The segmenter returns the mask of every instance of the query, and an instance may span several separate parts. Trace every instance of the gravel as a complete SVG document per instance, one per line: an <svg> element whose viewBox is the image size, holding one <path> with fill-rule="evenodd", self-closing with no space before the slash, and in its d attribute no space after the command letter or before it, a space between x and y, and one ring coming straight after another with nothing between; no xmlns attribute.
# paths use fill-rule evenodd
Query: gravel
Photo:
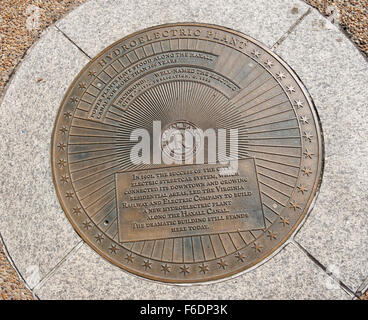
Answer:
<svg viewBox="0 0 368 320"><path fill-rule="evenodd" d="M0 300L33 300L34 298L32 294L26 287L6 257L1 244L0 245Z"/></svg>
<svg viewBox="0 0 368 320"><path fill-rule="evenodd" d="M85 2L87 0L0 0L0 97L4 87L16 65L18 64L28 49L40 35L44 29L58 20L66 13L73 9L78 5Z"/></svg>

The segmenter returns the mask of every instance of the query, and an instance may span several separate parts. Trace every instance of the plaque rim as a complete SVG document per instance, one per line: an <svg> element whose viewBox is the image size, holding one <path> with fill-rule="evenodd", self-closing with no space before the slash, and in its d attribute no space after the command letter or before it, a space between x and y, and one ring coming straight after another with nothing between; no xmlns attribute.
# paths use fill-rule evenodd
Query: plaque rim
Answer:
<svg viewBox="0 0 368 320"><path fill-rule="evenodd" d="M188 22L175 22L155 25L135 31L115 41L108 46L104 48L96 55L90 59L74 78L66 91L60 104L53 123L53 129L51 135L50 160L51 164L52 178L57 197L61 207L66 217L82 240L90 246L98 255L102 257L114 266L135 277L156 283L178 286L205 285L229 280L251 271L267 262L291 242L296 233L301 229L312 210L318 197L323 178L325 162L325 148L322 124L316 106L312 97L297 73L294 70L284 59L275 53L262 42L240 31L227 27L210 23ZM135 269L129 269L117 264L91 241L88 237L84 236L78 225L74 222L64 204L64 202L56 182L56 165L53 160L54 147L54 137L57 129L56 125L62 111L62 107L65 103L70 93L83 73L100 57L116 45L121 42L142 33L160 28L176 26L188 26L213 28L218 30L232 33L253 43L272 56L288 71L300 88L310 107L311 113L316 124L315 128L317 135L319 157L314 181L310 196L300 216L290 230L285 236L281 238L278 244L261 257L243 267L242 271L234 270L226 273L226 275L215 275L202 280L188 280L184 282L160 277L156 277L139 271Z"/></svg>

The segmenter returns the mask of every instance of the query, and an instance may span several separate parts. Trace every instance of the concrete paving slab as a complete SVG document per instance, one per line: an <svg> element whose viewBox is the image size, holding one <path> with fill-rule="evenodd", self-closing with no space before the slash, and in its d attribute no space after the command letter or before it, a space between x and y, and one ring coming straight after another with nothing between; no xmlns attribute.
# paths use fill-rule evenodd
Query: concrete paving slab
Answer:
<svg viewBox="0 0 368 320"><path fill-rule="evenodd" d="M81 248L68 258L56 272L34 292L42 299L173 299L207 299L211 300L224 299L350 299L351 297L346 293L304 254L302 250L293 244L289 244L279 253L269 261L253 271L229 280L216 283L188 286L177 286L157 283L139 278L119 269L103 259L85 243Z"/></svg>
<svg viewBox="0 0 368 320"><path fill-rule="evenodd" d="M301 1L295 0L288 1L280 0L269 1L265 0L221 0L209 1L187 0L136 1L128 0L119 1L111 0L102 1L92 0L81 6L57 23L57 27L90 56L94 56L113 42L133 32L155 25L173 22L198 22L209 23L226 26L245 33L261 41L271 47L310 7Z"/></svg>
<svg viewBox="0 0 368 320"><path fill-rule="evenodd" d="M366 120L368 116L368 64L360 53L348 39L333 25L314 9L277 48L276 52L291 65L307 87L315 102L321 119L325 140L326 161L323 182L318 200L310 216L295 239L325 267L335 270L337 276L355 292L368 275L368 230L367 226L368 188L368 165L367 161L368 147L368 126Z"/></svg>
<svg viewBox="0 0 368 320"><path fill-rule="evenodd" d="M55 28L51 27L30 51L13 78L0 107L0 134L1 138L0 151L1 168L0 173L0 229L8 250L20 273L24 276L31 288L40 280L81 240L67 220L60 206L53 187L50 163L50 139L54 121L61 101L69 84L89 59L82 53Z"/></svg>

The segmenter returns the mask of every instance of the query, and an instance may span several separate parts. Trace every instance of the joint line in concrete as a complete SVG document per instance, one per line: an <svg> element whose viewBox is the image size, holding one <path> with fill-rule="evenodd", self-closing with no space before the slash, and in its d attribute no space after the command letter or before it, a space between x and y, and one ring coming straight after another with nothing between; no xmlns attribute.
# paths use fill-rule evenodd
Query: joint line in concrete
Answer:
<svg viewBox="0 0 368 320"><path fill-rule="evenodd" d="M69 41L80 51L91 60L92 58L79 46L69 37L59 28L55 25L55 28Z"/></svg>
<svg viewBox="0 0 368 320"><path fill-rule="evenodd" d="M286 32L286 33L282 35L278 41L272 46L271 50L274 50L288 37L295 29L304 19L307 16L311 13L312 9L313 8L309 8L305 13L298 18L296 22L294 22L291 26Z"/></svg>
<svg viewBox="0 0 368 320"><path fill-rule="evenodd" d="M39 289L43 286L45 282L49 280L49 279L71 255L81 247L84 243L83 239L82 241L81 239L80 242L71 249L55 266L43 277L41 281L32 288L33 291Z"/></svg>
<svg viewBox="0 0 368 320"><path fill-rule="evenodd" d="M320 269L322 269L324 273L335 281L336 281L339 286L346 292L351 296L355 298L359 297L355 292L344 283L343 283L341 279L337 278L333 273L329 274L327 271L327 267L326 267L310 253L300 244L294 240L293 241L293 242L297 247L301 249L306 256L313 261L313 263L317 265Z"/></svg>

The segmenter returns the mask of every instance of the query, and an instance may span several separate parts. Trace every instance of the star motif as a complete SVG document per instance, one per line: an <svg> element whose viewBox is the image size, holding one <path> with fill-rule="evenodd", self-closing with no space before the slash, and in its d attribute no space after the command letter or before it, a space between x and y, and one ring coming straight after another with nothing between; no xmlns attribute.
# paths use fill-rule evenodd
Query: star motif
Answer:
<svg viewBox="0 0 368 320"><path fill-rule="evenodd" d="M73 210L73 214L79 215L81 212L81 208L80 207L76 207L71 210Z"/></svg>
<svg viewBox="0 0 368 320"><path fill-rule="evenodd" d="M290 206L290 208L292 208L295 212L296 210L297 209L301 209L301 207L297 204L295 200L289 202Z"/></svg>
<svg viewBox="0 0 368 320"><path fill-rule="evenodd" d="M239 253L236 253L235 258L236 256L238 263L239 261L244 262L245 257L244 254L241 253L241 252L237 252Z"/></svg>
<svg viewBox="0 0 368 320"><path fill-rule="evenodd" d="M184 277L187 273L191 273L189 271L189 267L188 267L185 265L184 265L180 267L180 273L183 273L184 275Z"/></svg>
<svg viewBox="0 0 368 320"><path fill-rule="evenodd" d="M73 192L67 192L66 195L66 199L67 197L70 201L74 196Z"/></svg>
<svg viewBox="0 0 368 320"><path fill-rule="evenodd" d="M202 265L199 266L200 271L198 272L203 272L204 275L207 271L209 271L208 265L205 265L203 262Z"/></svg>
<svg viewBox="0 0 368 320"><path fill-rule="evenodd" d="M270 69L273 65L273 62L269 60L268 59L265 63Z"/></svg>
<svg viewBox="0 0 368 320"><path fill-rule="evenodd" d="M165 273L165 275L170 272L170 265L169 267L166 263L165 265L161 265L161 271Z"/></svg>
<svg viewBox="0 0 368 320"><path fill-rule="evenodd" d="M76 103L79 101L77 97L72 97L71 100L71 102L75 104Z"/></svg>
<svg viewBox="0 0 368 320"><path fill-rule="evenodd" d="M272 240L277 238L277 234L272 231L268 231L267 237L271 240Z"/></svg>
<svg viewBox="0 0 368 320"><path fill-rule="evenodd" d="M309 124L309 119L305 116L301 116L300 119L303 123L304 124Z"/></svg>
<svg viewBox="0 0 368 320"><path fill-rule="evenodd" d="M59 143L57 147L59 148L59 151L64 151L64 150L66 146L64 143Z"/></svg>
<svg viewBox="0 0 368 320"><path fill-rule="evenodd" d="M309 177L312 173L312 172L311 168L307 168L305 167L301 170L303 171L303 175L307 175Z"/></svg>
<svg viewBox="0 0 368 320"><path fill-rule="evenodd" d="M295 90L294 86L291 85L286 87L287 91L289 91L290 94L295 92Z"/></svg>
<svg viewBox="0 0 368 320"><path fill-rule="evenodd" d="M310 132L304 132L303 138L304 137L306 141L312 142L312 139L313 137Z"/></svg>
<svg viewBox="0 0 368 320"><path fill-rule="evenodd" d="M65 126L61 128L58 130L64 134L69 130L65 127Z"/></svg>
<svg viewBox="0 0 368 320"><path fill-rule="evenodd" d="M82 83L78 83L80 84L78 85L80 89L86 89L86 86L84 82L80 82Z"/></svg>
<svg viewBox="0 0 368 320"><path fill-rule="evenodd" d="M281 216L280 215L281 222L279 222L283 224L284 227L286 224L289 225L289 221L285 218Z"/></svg>
<svg viewBox="0 0 368 320"><path fill-rule="evenodd" d="M252 51L252 54L257 58L259 58L261 54L260 52L255 49Z"/></svg>
<svg viewBox="0 0 368 320"><path fill-rule="evenodd" d="M302 101L300 100L296 100L294 101L296 108L297 106L297 109L303 108L304 106Z"/></svg>
<svg viewBox="0 0 368 320"><path fill-rule="evenodd" d="M284 79L285 77L286 79L286 75L281 71L280 72L276 74L277 78L280 80Z"/></svg>
<svg viewBox="0 0 368 320"><path fill-rule="evenodd" d="M103 234L97 234L99 235L95 236L96 242L97 242L101 243L104 238L102 235Z"/></svg>
<svg viewBox="0 0 368 320"><path fill-rule="evenodd" d="M64 183L68 183L69 181L68 182L69 177L66 175L60 177L60 181Z"/></svg>
<svg viewBox="0 0 368 320"><path fill-rule="evenodd" d="M252 248L257 252L261 252L262 247L259 245L255 243L254 244Z"/></svg>
<svg viewBox="0 0 368 320"><path fill-rule="evenodd" d="M66 165L66 160L62 159L59 159L57 163L57 164L59 167L60 168L64 168Z"/></svg>
<svg viewBox="0 0 368 320"><path fill-rule="evenodd" d="M119 249L116 247L117 246L112 244L110 248L109 247L110 252L116 254L116 253Z"/></svg>
<svg viewBox="0 0 368 320"><path fill-rule="evenodd" d="M96 75L96 71L92 71L92 70L88 72L88 76L92 76L91 77Z"/></svg>
<svg viewBox="0 0 368 320"><path fill-rule="evenodd" d="M307 189L305 189L307 188L302 185L298 185L300 186L297 186L298 192L302 192L300 193L305 194L303 193L309 190Z"/></svg>
<svg viewBox="0 0 368 320"><path fill-rule="evenodd" d="M71 112L65 112L64 115L65 118L68 119L72 116Z"/></svg>
<svg viewBox="0 0 368 320"><path fill-rule="evenodd" d="M148 261L150 260L145 260L143 264L141 265L146 269L144 270L151 269L152 265L153 264Z"/></svg>
<svg viewBox="0 0 368 320"><path fill-rule="evenodd" d="M128 263L133 263L134 258L131 252L130 254L126 254L125 261L126 259Z"/></svg>
<svg viewBox="0 0 368 320"><path fill-rule="evenodd" d="M312 159L312 156L315 154L312 153L307 149L306 148L304 153L303 153L305 157L305 158L309 158Z"/></svg>
<svg viewBox="0 0 368 320"><path fill-rule="evenodd" d="M91 224L91 222L90 221L87 221L83 222L83 224L84 228L88 230L88 229L92 227Z"/></svg>
<svg viewBox="0 0 368 320"><path fill-rule="evenodd" d="M218 267L224 269L229 265L222 259L220 261L221 262L216 263L220 266Z"/></svg>

